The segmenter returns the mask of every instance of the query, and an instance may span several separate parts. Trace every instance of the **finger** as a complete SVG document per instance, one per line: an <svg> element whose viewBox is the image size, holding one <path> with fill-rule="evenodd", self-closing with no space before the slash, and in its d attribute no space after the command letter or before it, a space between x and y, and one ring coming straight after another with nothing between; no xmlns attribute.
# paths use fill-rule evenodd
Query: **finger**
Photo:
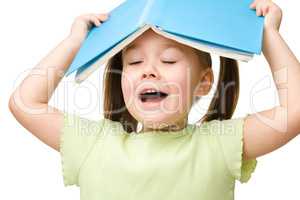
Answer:
<svg viewBox="0 0 300 200"><path fill-rule="evenodd" d="M89 17L88 15L88 20L93 24L96 26L100 26L101 24L100 20L94 15L90 15Z"/></svg>
<svg viewBox="0 0 300 200"><path fill-rule="evenodd" d="M255 9L256 5L257 5L257 1L256 0L254 1L250 4L250 8Z"/></svg>
<svg viewBox="0 0 300 200"><path fill-rule="evenodd" d="M261 16L262 13L261 8L256 8L256 14L257 16Z"/></svg>
<svg viewBox="0 0 300 200"><path fill-rule="evenodd" d="M265 16L263 15L265 15L265 10L267 6L268 5L264 4L261 6L261 15Z"/></svg>
<svg viewBox="0 0 300 200"><path fill-rule="evenodd" d="M268 6L264 8L263 9L263 16L266 16L269 10L269 6Z"/></svg>
<svg viewBox="0 0 300 200"><path fill-rule="evenodd" d="M262 12L264 16L267 15L268 11L269 13L270 7L272 7L272 2L267 2L263 5L262 6Z"/></svg>
<svg viewBox="0 0 300 200"><path fill-rule="evenodd" d="M252 9L255 9L256 5L256 3L252 2L254 3L251 3L249 7Z"/></svg>
<svg viewBox="0 0 300 200"><path fill-rule="evenodd" d="M95 16L92 18L95 26L100 26L101 24L100 20Z"/></svg>
<svg viewBox="0 0 300 200"><path fill-rule="evenodd" d="M263 4L259 3L256 5L256 14L257 16L261 16L262 14L262 8Z"/></svg>
<svg viewBox="0 0 300 200"><path fill-rule="evenodd" d="M98 14L96 15L98 19L101 19L99 20L104 21L108 19L109 15L108 13L100 13L102 14Z"/></svg>

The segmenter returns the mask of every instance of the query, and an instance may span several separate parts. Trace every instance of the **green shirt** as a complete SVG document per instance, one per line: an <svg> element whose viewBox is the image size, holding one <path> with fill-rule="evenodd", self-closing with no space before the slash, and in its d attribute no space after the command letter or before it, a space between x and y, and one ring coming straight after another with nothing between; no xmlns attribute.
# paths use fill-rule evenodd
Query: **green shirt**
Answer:
<svg viewBox="0 0 300 200"><path fill-rule="evenodd" d="M156 199L173 200L181 200L185 199L194 200L234 200L235 179L243 183L248 181L257 164L257 160L242 160L243 141L242 143L244 117L220 121L214 120L197 125L188 124L184 129L167 133L162 131L137 133L128 133L124 131L121 124L104 118L96 121L80 117L74 114L64 113L64 126L61 133L60 142L60 153L62 161L62 167L64 186L75 185L80 187L80 200L118 200L122 199L137 200L152 200Z"/></svg>

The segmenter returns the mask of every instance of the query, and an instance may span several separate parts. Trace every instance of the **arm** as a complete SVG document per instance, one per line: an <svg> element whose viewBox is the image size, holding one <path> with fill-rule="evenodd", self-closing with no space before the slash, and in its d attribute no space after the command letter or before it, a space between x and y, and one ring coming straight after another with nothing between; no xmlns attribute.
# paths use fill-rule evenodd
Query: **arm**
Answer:
<svg viewBox="0 0 300 200"><path fill-rule="evenodd" d="M280 105L268 110L267 110L250 115L245 119L244 132L244 159L252 159L263 155L273 151L279 148L298 135L300 131L300 105L298 102L300 98L300 92L298 88L300 80L300 64L279 33L279 29L281 18L281 10L271 0L256 0L251 6L256 9L258 15L266 15L265 22L263 48L263 53L271 69L273 78L275 82L278 92Z"/></svg>
<svg viewBox="0 0 300 200"><path fill-rule="evenodd" d="M60 131L63 125L63 113L57 109L48 105L48 103L51 97L79 49L88 31L93 23L98 27L100 24L100 20L104 21L107 16L103 15L84 15L77 17L73 24L70 35L66 38L32 69L29 74L16 89L12 94L9 101L9 109L17 120L23 126L40 140L59 152L59 141Z"/></svg>

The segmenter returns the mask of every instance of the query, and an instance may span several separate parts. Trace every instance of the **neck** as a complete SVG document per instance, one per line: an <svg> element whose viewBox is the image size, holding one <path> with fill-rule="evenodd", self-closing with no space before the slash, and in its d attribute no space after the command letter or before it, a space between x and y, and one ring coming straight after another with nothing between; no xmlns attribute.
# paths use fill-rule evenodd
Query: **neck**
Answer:
<svg viewBox="0 0 300 200"><path fill-rule="evenodd" d="M152 128L154 127L146 127L144 124L142 129L141 131L143 132L156 131L167 131L165 132L174 131L178 131L184 129L187 125L187 119L184 119L186 120L182 120L171 124L169 124L165 126L157 125L159 126Z"/></svg>

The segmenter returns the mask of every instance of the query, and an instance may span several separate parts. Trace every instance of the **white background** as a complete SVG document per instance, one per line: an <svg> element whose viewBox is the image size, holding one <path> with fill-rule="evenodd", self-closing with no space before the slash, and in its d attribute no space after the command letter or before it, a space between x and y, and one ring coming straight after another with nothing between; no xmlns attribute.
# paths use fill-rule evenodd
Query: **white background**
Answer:
<svg viewBox="0 0 300 200"><path fill-rule="evenodd" d="M1 27L0 48L1 75L0 106L1 137L0 142L0 199L14 199L51 200L55 199L74 200L79 199L79 189L75 186L67 187L63 186L61 163L59 153L42 143L19 124L10 113L7 106L9 97L15 87L32 67L36 65L44 56L69 34L71 25L75 17L80 14L94 12L99 13L108 11L123 1L117 0L75 0L71 1L53 0L29 0L23 1L12 0L1 3L0 12ZM296 137L285 146L269 154L258 158L258 164L256 170L247 184L236 183L236 199L250 200L254 199L258 200L269 199L275 200L288 199L292 200L300 199L299 181L300 177L300 138ZM252 113L271 108L277 104L277 97L269 67L262 55L255 57L250 63L241 63L240 68L241 89L239 102L234 117L243 116L247 113ZM102 70L98 69L86 82L79 86L72 84L73 76L64 78L52 98L50 103L58 108L71 112L76 112L87 118L96 119L101 113L102 102L100 98L102 85ZM300 59L300 33L299 22L300 14L298 1L291 1L277 0L276 3L283 9L283 20L280 32L296 56ZM204 114L209 97L196 108ZM191 122L196 118L193 111L191 115ZM63 90L68 80L68 91ZM260 90L262 91L253 95L251 92Z"/></svg>

